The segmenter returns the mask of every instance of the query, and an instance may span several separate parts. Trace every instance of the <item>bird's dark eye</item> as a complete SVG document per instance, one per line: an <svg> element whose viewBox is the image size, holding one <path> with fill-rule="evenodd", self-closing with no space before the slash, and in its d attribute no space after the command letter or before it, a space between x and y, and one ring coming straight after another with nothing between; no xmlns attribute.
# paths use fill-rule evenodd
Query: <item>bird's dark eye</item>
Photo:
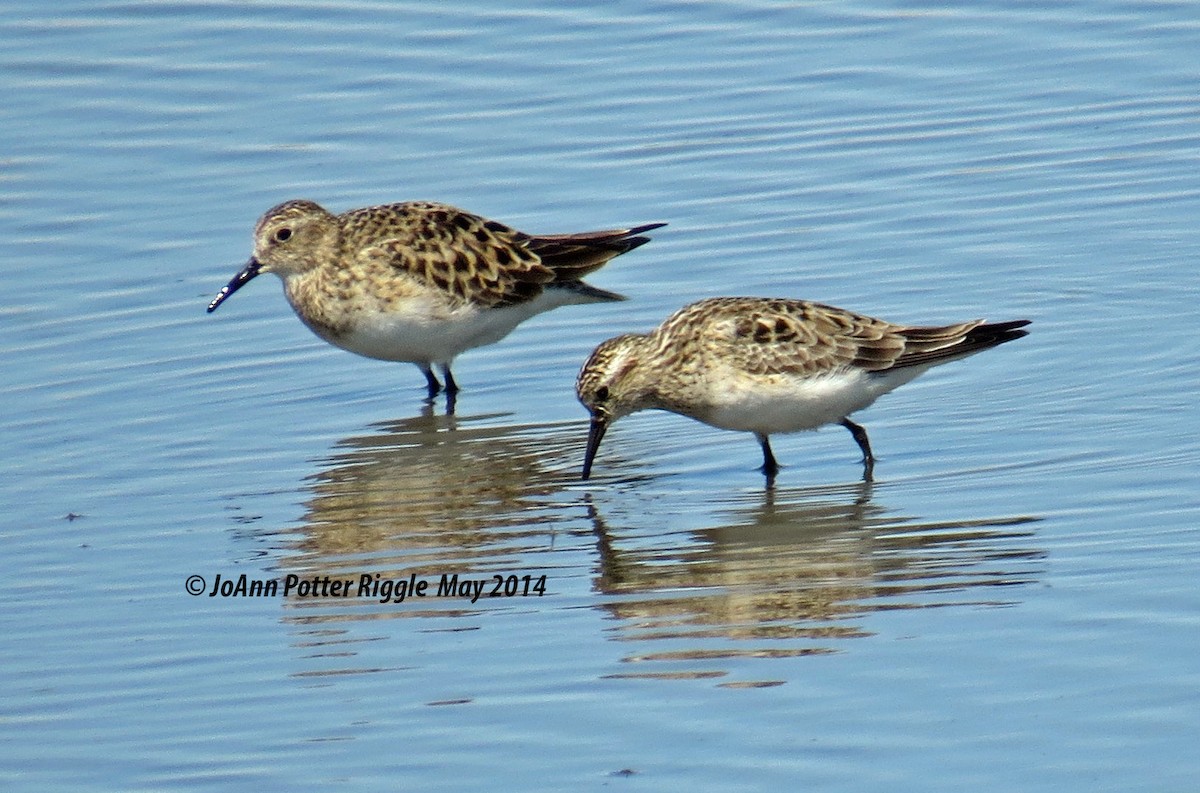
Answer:
<svg viewBox="0 0 1200 793"><path fill-rule="evenodd" d="M598 402L603 402L608 400L610 395L609 388L603 384L595 391L595 400Z"/></svg>
<svg viewBox="0 0 1200 793"><path fill-rule="evenodd" d="M292 235L292 229L285 227L277 230L274 234L274 240L278 242L286 242Z"/></svg>

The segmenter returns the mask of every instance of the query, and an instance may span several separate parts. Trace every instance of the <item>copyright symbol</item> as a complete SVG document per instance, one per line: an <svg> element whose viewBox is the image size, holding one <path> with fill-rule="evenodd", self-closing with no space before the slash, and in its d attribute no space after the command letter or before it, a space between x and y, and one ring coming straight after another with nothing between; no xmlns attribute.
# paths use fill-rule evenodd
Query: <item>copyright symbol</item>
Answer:
<svg viewBox="0 0 1200 793"><path fill-rule="evenodd" d="M206 584L205 580L202 576L193 574L187 578L185 584L185 588L188 593L194 596L200 595L204 592Z"/></svg>

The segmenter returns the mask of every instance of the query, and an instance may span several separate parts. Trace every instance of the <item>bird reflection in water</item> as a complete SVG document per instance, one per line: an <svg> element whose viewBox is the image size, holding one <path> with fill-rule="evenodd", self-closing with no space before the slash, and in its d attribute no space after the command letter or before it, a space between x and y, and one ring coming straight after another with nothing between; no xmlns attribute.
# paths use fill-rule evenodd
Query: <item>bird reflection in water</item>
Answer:
<svg viewBox="0 0 1200 793"><path fill-rule="evenodd" d="M1035 518L1018 516L934 523L893 515L872 499L872 483L864 481L838 487L794 488L734 496L714 526L676 533L657 543L645 527L613 528L594 504L591 508L599 560L594 587L606 596L601 607L619 619L611 630L614 640L639 643L623 660L627 662L667 661L660 666L617 673L619 677L719 677L727 672L711 668L713 661L743 657L783 657L834 653L845 647L844 640L873 635L864 625L866 615L874 611L965 605L1006 605L1012 602L997 590L1033 582L1041 573L1042 550L1027 546Z"/></svg>
<svg viewBox="0 0 1200 793"><path fill-rule="evenodd" d="M638 664L618 676L722 677L739 658L804 656L844 651L849 640L872 635L867 616L881 610L1012 603L1018 586L1038 579L1044 552L1030 545L1034 518L1022 515L932 522L896 514L877 501L872 483L722 493L710 486L690 492L667 488L634 470L599 493L578 487L574 470L579 450L579 422L535 425L502 424L504 416L435 416L429 409L422 415L374 427L373 432L343 440L308 485L311 495L294 550L282 563L287 570L347 577L367 572L386 578L416 577L434 580L448 570L462 575L553 570L547 598L520 602L521 609L551 610L575 583L591 579L589 602L614 621L604 623L612 640L632 644L621 660ZM287 620L302 624L311 635L300 639L347 649L349 621L433 617L472 617L439 630L474 630L501 601L472 603L452 598L426 598L382 606L367 597L334 602L295 600ZM770 685L773 681L743 681L729 685Z"/></svg>
<svg viewBox="0 0 1200 793"><path fill-rule="evenodd" d="M545 537L555 504L547 498L563 487L571 453L576 452L578 421L557 426L496 424L502 413L467 417L435 415L428 406L420 416L377 425L374 433L345 439L313 478L299 546L301 563L343 555L355 555L352 565L361 568L364 554L375 564L390 556L402 560L406 568L425 561L444 571L448 562L460 569L475 569L491 554L511 554L522 538Z"/></svg>

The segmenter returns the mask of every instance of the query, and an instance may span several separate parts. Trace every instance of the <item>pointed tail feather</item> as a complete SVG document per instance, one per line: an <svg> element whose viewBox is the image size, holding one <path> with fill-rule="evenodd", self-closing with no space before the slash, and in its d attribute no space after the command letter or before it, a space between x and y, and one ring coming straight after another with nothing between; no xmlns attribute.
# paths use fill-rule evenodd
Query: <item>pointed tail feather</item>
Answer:
<svg viewBox="0 0 1200 793"><path fill-rule="evenodd" d="M630 228L559 235L543 235L531 237L526 244L529 249L540 257L543 264L555 271L558 281L578 280L593 272L617 256L630 251L650 241L650 237L640 235L644 232L663 227L666 223L651 223Z"/></svg>
<svg viewBox="0 0 1200 793"><path fill-rule="evenodd" d="M609 249L615 247L625 251L644 243L650 239L636 236L666 226L666 222L658 222L633 227L628 229L615 229L557 235L534 235L531 241L533 244L544 243L549 244L562 243L586 246L590 245ZM626 247L631 243L632 247Z"/></svg>
<svg viewBox="0 0 1200 793"><path fill-rule="evenodd" d="M1028 335L1023 328L1031 323L1028 319L993 323L978 322L940 327L922 327L905 329L906 350L895 362L892 368L918 366L943 362L973 354Z"/></svg>

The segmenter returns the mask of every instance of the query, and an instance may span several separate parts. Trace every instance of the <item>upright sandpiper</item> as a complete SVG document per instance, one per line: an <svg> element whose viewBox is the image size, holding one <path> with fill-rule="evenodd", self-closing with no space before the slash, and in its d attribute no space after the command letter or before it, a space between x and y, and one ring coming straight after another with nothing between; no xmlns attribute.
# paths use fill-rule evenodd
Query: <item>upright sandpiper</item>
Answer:
<svg viewBox="0 0 1200 793"><path fill-rule="evenodd" d="M931 368L1025 336L1028 319L988 324L981 320L931 327L899 325L818 303L797 300L742 297L706 299L680 309L649 334L628 334L607 340L597 347L580 371L576 388L579 399L592 415L582 478L587 479L604 433L613 421L641 409L659 409L682 414L718 428L753 432L759 440L763 455L763 471L771 482L779 468L769 443L770 434L813 429L836 422L849 430L863 453L864 477L871 478L874 460L866 430L848 417Z"/></svg>
<svg viewBox="0 0 1200 793"><path fill-rule="evenodd" d="M442 389L432 365L440 367L451 408L457 387L450 368L454 358L463 351L499 341L525 319L563 305L623 300L623 296L585 284L582 279L615 257L650 241L640 234L666 225L660 222L624 229L557 235L531 235L444 204L418 201L354 209L336 216L310 200L292 200L268 210L256 224L252 258L209 303L208 313L260 273L273 272L282 278L287 299L298 316L317 335L331 344L370 358L416 363L425 375L430 399Z"/></svg>

